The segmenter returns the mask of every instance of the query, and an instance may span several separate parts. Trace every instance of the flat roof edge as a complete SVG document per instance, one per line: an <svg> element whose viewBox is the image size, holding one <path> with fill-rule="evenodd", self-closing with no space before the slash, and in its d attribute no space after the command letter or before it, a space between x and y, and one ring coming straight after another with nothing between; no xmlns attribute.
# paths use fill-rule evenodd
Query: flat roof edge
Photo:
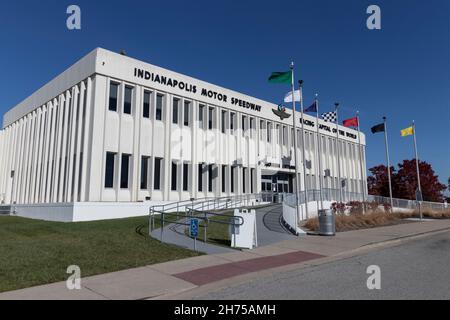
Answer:
<svg viewBox="0 0 450 320"><path fill-rule="evenodd" d="M5 128L16 121L37 108L43 105L66 90L70 88L95 73L96 64L96 60L99 48L96 48L83 57L61 73L55 77L11 109L4 114L3 121L3 128Z"/></svg>

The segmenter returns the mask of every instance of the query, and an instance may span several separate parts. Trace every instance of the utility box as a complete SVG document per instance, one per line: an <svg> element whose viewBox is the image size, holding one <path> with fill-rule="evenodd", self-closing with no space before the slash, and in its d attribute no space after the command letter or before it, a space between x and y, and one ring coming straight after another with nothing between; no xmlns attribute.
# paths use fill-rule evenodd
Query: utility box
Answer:
<svg viewBox="0 0 450 320"><path fill-rule="evenodd" d="M257 238L256 217L256 213L254 209L249 211L246 208L241 211L235 208L234 213L234 225L232 225L230 229L231 237L231 246L234 248L238 248L253 249L253 247L257 247ZM242 223L242 225L239 224Z"/></svg>
<svg viewBox="0 0 450 320"><path fill-rule="evenodd" d="M318 211L319 227L319 235L328 236L334 236L335 234L335 214L333 210L331 209L323 209Z"/></svg>

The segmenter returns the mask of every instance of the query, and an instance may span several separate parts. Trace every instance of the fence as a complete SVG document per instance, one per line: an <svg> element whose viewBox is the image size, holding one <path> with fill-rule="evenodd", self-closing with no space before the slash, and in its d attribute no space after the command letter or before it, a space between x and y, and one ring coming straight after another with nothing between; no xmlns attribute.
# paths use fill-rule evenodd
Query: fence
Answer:
<svg viewBox="0 0 450 320"><path fill-rule="evenodd" d="M259 193L255 194L250 194L238 195L230 197L208 198L193 199L162 205L150 207L149 212L149 234L155 229L155 215L160 215L159 219L161 219L161 232L163 232L165 222L170 222L165 218L172 217L171 222L181 219L186 222L188 218L195 216L193 214L194 212L196 216L202 216L202 212L205 219L207 219L209 215L218 215L218 213L213 211L225 210L237 208L257 206L278 201L280 202L284 200L283 195L271 193Z"/></svg>
<svg viewBox="0 0 450 320"><path fill-rule="evenodd" d="M343 202L356 201L362 201L375 202L381 204L390 204L390 198L381 196L369 195L364 196L360 193L345 192L343 195ZM418 202L414 200L401 199L393 198L393 204L394 208L413 210L418 207ZM446 203L442 203L422 201L421 203L422 211L427 209L435 211L441 211L449 209L448 204ZM340 197L338 189L322 189L322 201L336 201L337 203ZM320 190L308 190L307 193L308 202L320 201ZM284 198L284 203L292 207L295 207L296 201L295 194L286 194ZM298 205L305 204L305 190L299 193Z"/></svg>

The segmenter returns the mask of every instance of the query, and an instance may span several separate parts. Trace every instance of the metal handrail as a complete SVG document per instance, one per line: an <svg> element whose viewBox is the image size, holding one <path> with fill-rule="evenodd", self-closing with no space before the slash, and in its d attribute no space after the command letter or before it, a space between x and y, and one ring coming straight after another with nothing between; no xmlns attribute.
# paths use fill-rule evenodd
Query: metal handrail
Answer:
<svg viewBox="0 0 450 320"><path fill-rule="evenodd" d="M381 204L386 203L390 204L390 198L386 197L366 194L363 198L363 193L349 192L345 192L345 197L344 202L355 201L361 201L364 199L369 202L376 202ZM413 200L393 198L394 207L408 209L415 209L417 205L417 201ZM339 197L339 189L324 188L326 189L322 189L322 199L326 201L336 201ZM445 202L441 203L437 202L433 202L421 201L422 206L427 206L434 210L444 210L448 209L448 205L446 206ZM308 197L308 202L320 201L320 190L308 190L307 199ZM287 194L284 199L284 203L291 207L295 207L296 200L295 198L295 194ZM298 205L304 204L306 200L304 191L299 193L298 201Z"/></svg>

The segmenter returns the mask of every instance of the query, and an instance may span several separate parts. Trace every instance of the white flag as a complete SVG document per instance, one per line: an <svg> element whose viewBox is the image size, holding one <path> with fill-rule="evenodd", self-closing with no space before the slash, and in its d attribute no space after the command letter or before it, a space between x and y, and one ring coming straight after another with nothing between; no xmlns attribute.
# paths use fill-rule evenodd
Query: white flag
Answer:
<svg viewBox="0 0 450 320"><path fill-rule="evenodd" d="M292 90L285 95L284 100L285 103L292 103ZM300 102L300 92L299 90L295 90L294 93L294 99L296 102Z"/></svg>

